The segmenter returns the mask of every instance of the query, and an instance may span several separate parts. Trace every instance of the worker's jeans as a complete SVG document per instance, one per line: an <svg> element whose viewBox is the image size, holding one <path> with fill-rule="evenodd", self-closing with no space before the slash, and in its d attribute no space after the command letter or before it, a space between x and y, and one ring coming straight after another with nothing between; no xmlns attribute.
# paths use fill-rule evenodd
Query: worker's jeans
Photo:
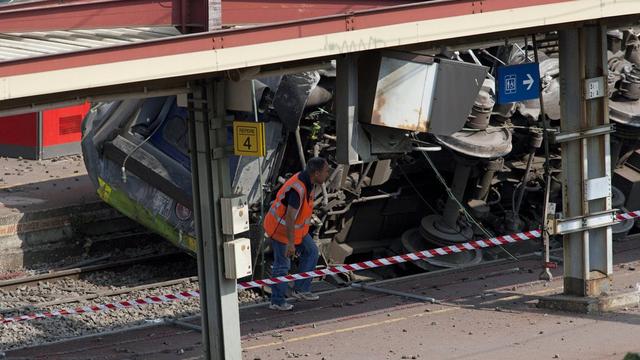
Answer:
<svg viewBox="0 0 640 360"><path fill-rule="evenodd" d="M299 257L299 263L298 272L307 272L315 269L318 259L318 249L311 236L307 234L303 239L302 243L296 246L296 253ZM287 245L273 239L271 241L274 257L274 261L272 267L272 277L286 276L290 270L291 262L290 258L285 256ZM280 305L284 304L288 285L288 283L281 283L276 285L271 286L272 291L271 302L273 304ZM311 278L301 280L296 280L294 286L294 290L298 292L309 292L311 287Z"/></svg>

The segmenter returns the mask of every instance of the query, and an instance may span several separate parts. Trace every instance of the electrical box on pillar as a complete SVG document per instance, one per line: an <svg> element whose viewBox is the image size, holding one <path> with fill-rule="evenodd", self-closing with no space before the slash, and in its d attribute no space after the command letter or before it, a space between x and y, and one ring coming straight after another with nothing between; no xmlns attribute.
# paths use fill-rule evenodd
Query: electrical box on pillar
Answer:
<svg viewBox="0 0 640 360"><path fill-rule="evenodd" d="M225 269L225 277L228 279L236 279L252 275L251 247L249 238L241 238L224 243Z"/></svg>
<svg viewBox="0 0 640 360"><path fill-rule="evenodd" d="M235 197L221 199L221 208L223 234L228 235L235 235L249 230L249 210L247 204L247 197L243 195L240 195Z"/></svg>

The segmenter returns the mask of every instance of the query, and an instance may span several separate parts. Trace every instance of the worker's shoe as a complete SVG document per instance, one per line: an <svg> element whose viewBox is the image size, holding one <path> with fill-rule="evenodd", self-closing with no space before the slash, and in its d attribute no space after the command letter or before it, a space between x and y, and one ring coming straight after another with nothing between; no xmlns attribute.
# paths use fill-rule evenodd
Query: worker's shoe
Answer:
<svg viewBox="0 0 640 360"><path fill-rule="evenodd" d="M297 298L295 299L310 301L315 301L319 300L319 296L310 292L301 292L293 291L292 293L292 297Z"/></svg>
<svg viewBox="0 0 640 360"><path fill-rule="evenodd" d="M289 311L293 309L293 305L285 302L281 305L275 304L271 304L270 303L269 308L273 310L284 311Z"/></svg>

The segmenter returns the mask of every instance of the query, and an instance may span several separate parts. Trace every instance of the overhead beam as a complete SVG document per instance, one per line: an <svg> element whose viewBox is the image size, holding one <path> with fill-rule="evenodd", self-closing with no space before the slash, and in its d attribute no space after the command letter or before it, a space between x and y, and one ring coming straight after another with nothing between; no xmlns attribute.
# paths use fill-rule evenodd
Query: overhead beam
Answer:
<svg viewBox="0 0 640 360"><path fill-rule="evenodd" d="M275 0L271 1L259 0L222 0L222 20L224 25L255 24L260 24L287 21L326 16L337 14L352 12L375 8L406 4L420 2L415 0L353 0L349 1L341 0Z"/></svg>
<svg viewBox="0 0 640 360"><path fill-rule="evenodd" d="M88 29L122 27L166 26L176 26L184 33L192 33L208 30L208 0L44 0L11 4L0 7L0 33ZM354 1L318 0L305 1L294 0L267 1L263 0L216 0L214 4L221 2L222 14L221 25L225 26L269 23L296 20L307 18L318 17L415 2L410 0L358 0Z"/></svg>
<svg viewBox="0 0 640 360"><path fill-rule="evenodd" d="M25 99L35 101L38 96L132 83L206 74L235 69L301 60L333 57L337 55L368 50L420 44L427 46L433 42L456 38L469 38L490 33L498 39L528 29L547 31L575 22L618 19L624 15L636 20L640 11L640 2L622 2L618 0L573 0L569 1L525 0L518 2L502 0L484 0L482 13L468 7L470 2L456 1L445 1L415 4L285 23L183 36L123 46L2 63L0 67L0 108L9 104L6 100Z"/></svg>
<svg viewBox="0 0 640 360"><path fill-rule="evenodd" d="M11 5L0 7L0 33L25 32L102 28L153 26L169 26L179 24L182 16L179 0L88 0L83 1L73 0L64 2L47 0L47 1Z"/></svg>

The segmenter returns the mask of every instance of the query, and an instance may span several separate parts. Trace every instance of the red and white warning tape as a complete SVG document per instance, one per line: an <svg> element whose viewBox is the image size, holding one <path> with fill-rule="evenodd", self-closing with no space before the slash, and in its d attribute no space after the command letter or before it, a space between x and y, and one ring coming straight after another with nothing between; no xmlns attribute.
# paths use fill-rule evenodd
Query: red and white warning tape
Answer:
<svg viewBox="0 0 640 360"><path fill-rule="evenodd" d="M402 263L421 260L465 251L491 247L530 240L541 237L542 233L540 229L487 239L474 241L438 248L384 258L332 267L324 269L266 279L237 283L237 289L242 290L311 278L387 266ZM186 291L177 293L150 297L127 301L80 307L73 309L65 309L4 318L0 319L3 324L19 322L30 320L104 311L184 300L201 296L198 291ZM618 221L640 218L640 210L616 215Z"/></svg>
<svg viewBox="0 0 640 360"><path fill-rule="evenodd" d="M640 209L639 211L635 211L631 212L616 214L616 220L621 221L629 220L631 219L640 218Z"/></svg>
<svg viewBox="0 0 640 360"><path fill-rule="evenodd" d="M241 290L304 279L387 266L407 262L414 261L471 250L490 247L538 238L542 235L539 230L520 233L475 241L412 253L339 266L318 270L261 280L238 283L237 287ZM197 290L177 293L151 297L127 301L80 307L73 309L64 309L48 312L44 312L5 318L0 321L4 324L36 319L50 318L54 317L105 311L182 300L200 296Z"/></svg>
<svg viewBox="0 0 640 360"><path fill-rule="evenodd" d="M384 258L332 267L324 269L261 280L257 280L237 283L238 289L247 289L267 285L271 285L298 280L361 270L387 266L402 263L421 260L465 251L491 247L534 239L541 237L541 230L534 230L532 231L519 233L463 243L454 245Z"/></svg>

